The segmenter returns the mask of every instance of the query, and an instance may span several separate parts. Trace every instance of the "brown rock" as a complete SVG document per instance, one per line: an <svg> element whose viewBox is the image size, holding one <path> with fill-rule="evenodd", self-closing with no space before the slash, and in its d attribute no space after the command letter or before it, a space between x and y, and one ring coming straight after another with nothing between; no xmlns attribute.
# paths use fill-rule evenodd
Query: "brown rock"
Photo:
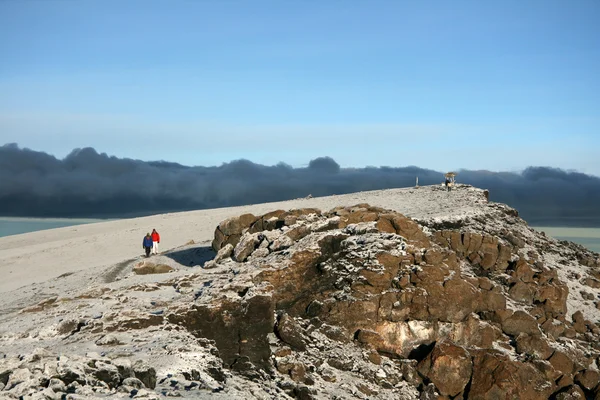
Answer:
<svg viewBox="0 0 600 400"><path fill-rule="evenodd" d="M444 254L441 251L434 248L430 248L425 252L424 257L426 263L432 265L437 265L441 263L444 258Z"/></svg>
<svg viewBox="0 0 600 400"><path fill-rule="evenodd" d="M463 246L463 250L460 254L461 257L464 257L468 255L469 253L468 248L469 250L470 242L470 233L468 232L464 232L466 233L461 233L461 238Z"/></svg>
<svg viewBox="0 0 600 400"><path fill-rule="evenodd" d="M585 285L590 287L596 289L600 288L600 280L593 278L589 278L589 277L585 279L584 282Z"/></svg>
<svg viewBox="0 0 600 400"><path fill-rule="evenodd" d="M451 248L460 256L464 256L465 246L463 242L462 234L460 232L456 231L451 231L449 235L450 243Z"/></svg>
<svg viewBox="0 0 600 400"><path fill-rule="evenodd" d="M471 264L475 266L479 266L480 262L482 261L482 257L481 253L477 252L476 253L472 253L468 255L467 259L471 262Z"/></svg>
<svg viewBox="0 0 600 400"><path fill-rule="evenodd" d="M443 282L450 272L447 268L431 265L427 265L412 274L411 281L416 284L422 282Z"/></svg>
<svg viewBox="0 0 600 400"><path fill-rule="evenodd" d="M359 342L367 345L375 349L384 349L384 340L382 336L377 332L367 329L360 329L357 334L356 337Z"/></svg>
<svg viewBox="0 0 600 400"><path fill-rule="evenodd" d="M281 235L274 239L272 243L268 246L271 251L277 251L285 249L293 245L294 243L292 239L289 236L285 235Z"/></svg>
<svg viewBox="0 0 600 400"><path fill-rule="evenodd" d="M510 297L517 301L530 305L533 304L534 295L535 291L535 286L533 289L529 284L519 281L511 287L509 291Z"/></svg>
<svg viewBox="0 0 600 400"><path fill-rule="evenodd" d="M251 214L244 214L237 217L233 217L221 222L215 232L215 238L212 245L213 249L218 252L223 245L230 242L234 247L236 244L244 230L250 227L258 218Z"/></svg>
<svg viewBox="0 0 600 400"><path fill-rule="evenodd" d="M554 369L550 363L546 360L532 360L532 364L550 381L554 382L562 376L561 372Z"/></svg>
<svg viewBox="0 0 600 400"><path fill-rule="evenodd" d="M372 349L368 352L367 357L367 359L372 363L376 365L380 365L382 361L381 357L378 352L374 349Z"/></svg>
<svg viewBox="0 0 600 400"><path fill-rule="evenodd" d="M385 218L379 218L376 225L377 229L381 232L390 233L396 233L396 230L393 225L391 221Z"/></svg>
<svg viewBox="0 0 600 400"><path fill-rule="evenodd" d="M322 213L320 209L316 208L301 208L299 209L293 209L287 212L288 215L292 215L297 217L301 217L313 214L317 215L321 215Z"/></svg>
<svg viewBox="0 0 600 400"><path fill-rule="evenodd" d="M492 321L500 324L500 326L503 322L514 314L514 311L507 309L500 309L502 310L497 310L493 313L491 315L488 319Z"/></svg>
<svg viewBox="0 0 600 400"><path fill-rule="evenodd" d="M594 396L592 398L595 400L600 400L600 387L597 387L595 391L594 391L592 395Z"/></svg>
<svg viewBox="0 0 600 400"><path fill-rule="evenodd" d="M472 313L463 324L455 324L455 331L449 336L455 344L468 347L491 348L494 342L501 339L503 335L501 330L492 324L477 318Z"/></svg>
<svg viewBox="0 0 600 400"><path fill-rule="evenodd" d="M282 228L285 224L285 222L281 217L282 214L284 214L283 210L278 210L277 213L281 212L281 214L277 215L271 215L273 216L266 215L262 217L262 221L263 227L262 231L271 231Z"/></svg>
<svg viewBox="0 0 600 400"><path fill-rule="evenodd" d="M258 217L257 217L255 221L250 224L248 231L250 233L255 233L264 231L268 231L280 228L285 224L285 217L289 214L283 210L275 210Z"/></svg>
<svg viewBox="0 0 600 400"><path fill-rule="evenodd" d="M404 275L399 279L398 284L402 289L406 288L411 283L410 280L410 275ZM600 309L600 301L598 304L598 308Z"/></svg>
<svg viewBox="0 0 600 400"><path fill-rule="evenodd" d="M541 359L546 360L553 354L553 350L548 343L540 334L534 335L524 334L524 333L517 336L516 341L516 349L518 353L522 353L531 354L536 356Z"/></svg>
<svg viewBox="0 0 600 400"><path fill-rule="evenodd" d="M473 359L473 375L469 394L469 398L480 399L508 399L531 400L548 399L556 387L538 370L529 364L512 361L506 355L494 350L477 350Z"/></svg>
<svg viewBox="0 0 600 400"><path fill-rule="evenodd" d="M498 258L496 264L495 270L498 271L502 271L506 270L512 257L512 251L510 247L504 244L499 244L499 251Z"/></svg>
<svg viewBox="0 0 600 400"><path fill-rule="evenodd" d="M373 222L377 221L379 217L378 213L371 211L367 209L359 209L343 217L347 225L360 223L361 222Z"/></svg>
<svg viewBox="0 0 600 400"><path fill-rule="evenodd" d="M499 252L498 247L498 239L491 236L485 235L482 239L482 244L480 250L483 254L483 257L480 265L483 269L488 270L495 266L497 261Z"/></svg>
<svg viewBox="0 0 600 400"><path fill-rule="evenodd" d="M538 325L536 319L527 313L519 310L513 313L512 315L502 322L502 330L507 334L513 336L517 336L522 333L525 333L531 335L535 335L540 333Z"/></svg>
<svg viewBox="0 0 600 400"><path fill-rule="evenodd" d="M334 326L327 324L323 324L320 328L321 332L330 339L342 342L346 342L350 340L351 335L345 328L338 326Z"/></svg>
<svg viewBox="0 0 600 400"><path fill-rule="evenodd" d="M442 265L447 267L450 271L452 271L460 276L461 276L461 265L462 261L460 261L456 255L456 253L450 252L445 252L444 254L444 258L442 262ZM473 285L476 286L478 285Z"/></svg>
<svg viewBox="0 0 600 400"><path fill-rule="evenodd" d="M522 239L514 234L513 232L509 232L506 236L506 240L513 245L519 248L523 248L525 246L526 242Z"/></svg>
<svg viewBox="0 0 600 400"><path fill-rule="evenodd" d="M220 299L211 304L190 304L188 308L175 310L167 316L168 321L174 324L181 325L198 337L214 340L219 351L219 355L227 367L239 364L236 368L245 368L241 372L252 368L252 365L259 368L269 368L271 354L267 335L273 331L274 321L274 303L271 294L257 294L253 296L247 295L238 299Z"/></svg>
<svg viewBox="0 0 600 400"><path fill-rule="evenodd" d="M145 387L152 389L156 388L156 372L154 368L143 361L138 359L132 367L132 371L135 377L141 381Z"/></svg>
<svg viewBox="0 0 600 400"><path fill-rule="evenodd" d="M434 231L431 237L432 241L440 246L445 248L446 247L451 248L449 237L449 235L450 231Z"/></svg>
<svg viewBox="0 0 600 400"><path fill-rule="evenodd" d="M326 367L321 369L320 374L323 380L327 382L333 383L337 381L337 378L336 373L332 368Z"/></svg>
<svg viewBox="0 0 600 400"><path fill-rule="evenodd" d="M577 383L585 389L590 391L596 388L600 382L600 372L596 370L588 369L580 372L576 375L574 379L576 383Z"/></svg>
<svg viewBox="0 0 600 400"><path fill-rule="evenodd" d="M406 239L410 243L419 248L426 248L431 246L431 243L428 238L416 222L398 213L391 213L389 214L381 214L379 218L387 219L392 225L397 233Z"/></svg>
<svg viewBox="0 0 600 400"><path fill-rule="evenodd" d="M583 313L580 311L576 311L572 316L573 325L572 326L575 331L579 333L583 333L587 332L587 327L584 318Z"/></svg>
<svg viewBox="0 0 600 400"><path fill-rule="evenodd" d="M545 310L541 307L539 305L534 307L529 310L529 314L533 316L541 326L547 319Z"/></svg>
<svg viewBox="0 0 600 400"><path fill-rule="evenodd" d="M556 385L558 389L562 389L567 388L573 385L574 383L573 376L571 375L561 375L561 377L556 381Z"/></svg>
<svg viewBox="0 0 600 400"><path fill-rule="evenodd" d="M288 375L293 367L294 365L293 361L291 361L289 357L284 357L281 359L276 359L275 362L278 373L279 372L283 374Z"/></svg>
<svg viewBox="0 0 600 400"><path fill-rule="evenodd" d="M360 275L364 277L371 288L372 288L371 293L379 293L390 288L392 280L398 273L400 262L400 258L387 253L381 253L377 255L377 260L384 268L383 270L375 271L367 269L360 270Z"/></svg>
<svg viewBox="0 0 600 400"><path fill-rule="evenodd" d="M285 215L285 217L283 217L283 219L285 226L291 226L296 224L298 220L298 217L294 215Z"/></svg>
<svg viewBox="0 0 600 400"><path fill-rule="evenodd" d="M479 287L484 290L490 291L493 287L492 281L489 279L485 277L479 277L478 280Z"/></svg>
<svg viewBox="0 0 600 400"><path fill-rule="evenodd" d="M56 329L58 333L62 335L67 334L73 332L77 327L79 323L79 321L75 319L70 318L62 321L57 325Z"/></svg>
<svg viewBox="0 0 600 400"><path fill-rule="evenodd" d="M245 261L248 256L252 253L259 244L261 239L259 235L262 235L259 233L252 233L243 235L233 251L233 259L239 262Z"/></svg>
<svg viewBox="0 0 600 400"><path fill-rule="evenodd" d="M262 271L254 280L258 284L265 282L270 283L274 288L274 295L277 305L277 309L285 309L292 315L301 315L307 308L308 304L315 300L314 293L325 283L322 277L317 270L317 266L321 257L321 253L314 250L302 250L294 253L289 261L289 267L281 269L269 270Z"/></svg>
<svg viewBox="0 0 600 400"><path fill-rule="evenodd" d="M481 294L481 302L478 306L477 311L500 311L506 309L506 297L501 293L493 291L483 291Z"/></svg>
<svg viewBox="0 0 600 400"><path fill-rule="evenodd" d="M557 270L545 268L542 272L538 274L537 279L539 284L551 283L551 282L559 280L558 279L558 275L556 271Z"/></svg>
<svg viewBox="0 0 600 400"><path fill-rule="evenodd" d="M301 328L297 322L291 317L287 314L283 314L279 319L276 327L276 331L279 337L283 342L288 344L294 349L303 351L306 350L306 344L301 332Z"/></svg>
<svg viewBox="0 0 600 400"><path fill-rule="evenodd" d="M211 244L213 251L218 252L223 246L227 239L227 237L222 233L218 227L217 227L214 234L214 238Z"/></svg>
<svg viewBox="0 0 600 400"><path fill-rule="evenodd" d="M551 364L556 370L561 372L565 375L572 376L574 369L574 364L568 355L562 352L557 350L548 360Z"/></svg>
<svg viewBox="0 0 600 400"><path fill-rule="evenodd" d="M269 252L268 248L258 248L252 252L251 256L256 259L257 258L263 258L267 256L270 252Z"/></svg>
<svg viewBox="0 0 600 400"><path fill-rule="evenodd" d="M590 301L595 299L595 295L589 292L585 291L580 291L580 293L583 299L586 300L590 300Z"/></svg>
<svg viewBox="0 0 600 400"><path fill-rule="evenodd" d="M465 233L465 240L467 240L468 241L468 245L467 249L465 253L466 254L471 255L469 254L477 253L481 247L483 238L482 235L474 233Z"/></svg>
<svg viewBox="0 0 600 400"><path fill-rule="evenodd" d="M234 246L230 244L227 244L221 248L217 253L214 259L215 263L217 263L224 259L229 258L233 254Z"/></svg>
<svg viewBox="0 0 600 400"><path fill-rule="evenodd" d="M440 320L450 322L456 322L463 321L469 315L477 309L477 297L478 291L473 285L461 279L451 279L444 282L444 297L441 299L430 298L429 303L430 305L439 301L446 306L443 313L440 316Z"/></svg>
<svg viewBox="0 0 600 400"><path fill-rule="evenodd" d="M131 316L119 318L114 325L105 326L105 330L109 332L114 330L125 331L130 330L145 329L151 326L162 325L164 319L162 315L144 314L140 314Z"/></svg>
<svg viewBox="0 0 600 400"><path fill-rule="evenodd" d="M544 309L552 313L556 317L560 316L564 316L567 312L567 298L569 294L569 289L567 285L561 284L553 284L547 287L552 289L550 295L545 297L544 305Z"/></svg>
<svg viewBox="0 0 600 400"><path fill-rule="evenodd" d="M307 235L311 233L311 232L308 226L304 225L299 225L289 230L284 234L289 237L292 241L296 242L307 236Z"/></svg>
<svg viewBox="0 0 600 400"><path fill-rule="evenodd" d="M470 354L463 348L452 344L448 342L442 342L436 344L433 350L424 360L419 363L418 368L419 372L433 382L442 395L455 396L462 392L471 378L472 370L472 364Z"/></svg>
<svg viewBox="0 0 600 400"><path fill-rule="evenodd" d="M517 263L513 274L513 278L520 281L527 283L533 282L534 272L526 261L521 258Z"/></svg>
<svg viewBox="0 0 600 400"><path fill-rule="evenodd" d="M277 349L274 354L276 357L281 358L286 357L292 354L292 350L288 347L283 347L278 349Z"/></svg>
<svg viewBox="0 0 600 400"><path fill-rule="evenodd" d="M580 387L576 385L570 385L562 390L554 396L554 399L559 400L581 400L586 399L586 395Z"/></svg>
<svg viewBox="0 0 600 400"><path fill-rule="evenodd" d="M562 336L566 329L565 325L561 321L554 319L547 319L541 326L542 330L548 335L557 340L561 335Z"/></svg>
<svg viewBox="0 0 600 400"><path fill-rule="evenodd" d="M357 389L364 394L368 396L376 396L378 393L378 391L371 388L367 385L363 383L358 383L357 385Z"/></svg>
<svg viewBox="0 0 600 400"><path fill-rule="evenodd" d="M577 333L575 329L567 327L564 332L563 335L565 337L571 339L575 339L573 338L577 337Z"/></svg>
<svg viewBox="0 0 600 400"><path fill-rule="evenodd" d="M296 382L304 382L306 373L306 367L301 363L294 363L294 364L291 369L290 368L289 374L292 380Z"/></svg>

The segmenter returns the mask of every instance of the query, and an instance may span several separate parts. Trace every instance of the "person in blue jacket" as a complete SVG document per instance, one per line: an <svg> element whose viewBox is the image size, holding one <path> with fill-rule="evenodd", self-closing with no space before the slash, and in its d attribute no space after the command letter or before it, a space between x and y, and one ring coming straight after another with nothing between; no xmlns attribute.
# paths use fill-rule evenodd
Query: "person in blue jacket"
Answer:
<svg viewBox="0 0 600 400"><path fill-rule="evenodd" d="M151 236L150 233L147 233L143 240L143 248L145 249L146 257L149 257L151 249L152 249L153 245L153 241Z"/></svg>

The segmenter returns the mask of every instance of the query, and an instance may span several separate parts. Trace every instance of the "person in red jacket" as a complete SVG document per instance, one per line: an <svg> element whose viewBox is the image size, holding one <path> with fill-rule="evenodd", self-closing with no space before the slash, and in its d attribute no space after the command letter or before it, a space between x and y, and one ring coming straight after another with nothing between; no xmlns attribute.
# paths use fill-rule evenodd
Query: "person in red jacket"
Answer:
<svg viewBox="0 0 600 400"><path fill-rule="evenodd" d="M160 236L156 229L153 229L152 232L151 236L152 240L152 253L154 254L158 254L158 245L160 242Z"/></svg>

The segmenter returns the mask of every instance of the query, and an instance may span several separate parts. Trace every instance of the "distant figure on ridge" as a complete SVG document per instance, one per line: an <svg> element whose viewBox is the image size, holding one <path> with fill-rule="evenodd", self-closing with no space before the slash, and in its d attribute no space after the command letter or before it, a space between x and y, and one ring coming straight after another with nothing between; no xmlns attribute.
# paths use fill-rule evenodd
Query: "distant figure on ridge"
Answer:
<svg viewBox="0 0 600 400"><path fill-rule="evenodd" d="M152 237L150 234L151 233L147 233L143 240L143 248L145 249L146 257L149 257L153 246L153 242Z"/></svg>
<svg viewBox="0 0 600 400"><path fill-rule="evenodd" d="M152 232L151 236L152 240L152 253L154 254L158 254L158 245L160 242L160 236L156 229L153 229Z"/></svg>
<svg viewBox="0 0 600 400"><path fill-rule="evenodd" d="M456 173L454 172L449 172L445 174L445 185L447 189L447 191L451 191L452 186L454 186L455 182Z"/></svg>

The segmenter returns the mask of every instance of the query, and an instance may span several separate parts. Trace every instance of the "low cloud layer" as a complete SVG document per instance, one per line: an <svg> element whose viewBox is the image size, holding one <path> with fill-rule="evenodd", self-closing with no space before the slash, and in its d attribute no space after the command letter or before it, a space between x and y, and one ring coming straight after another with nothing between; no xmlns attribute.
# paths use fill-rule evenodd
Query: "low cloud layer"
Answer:
<svg viewBox="0 0 600 400"><path fill-rule="evenodd" d="M290 199L308 196L322 196L368 190L414 186L417 175L421 185L438 184L443 181L443 173L416 167L393 168L389 167L341 168L333 159L326 157L314 159L304 168L295 168L283 163L273 166L259 165L246 160L238 160L215 167L190 167L168 162L150 162L112 157L98 153L92 148L77 149L61 160L45 153L21 148L15 144L0 146L0 216L56 217L118 217L144 215L163 212L222 207ZM486 171L460 171L457 181L489 189L491 200L506 203L517 209L530 224L600 226L600 178L578 173L543 167L529 167L521 173L498 173Z"/></svg>

